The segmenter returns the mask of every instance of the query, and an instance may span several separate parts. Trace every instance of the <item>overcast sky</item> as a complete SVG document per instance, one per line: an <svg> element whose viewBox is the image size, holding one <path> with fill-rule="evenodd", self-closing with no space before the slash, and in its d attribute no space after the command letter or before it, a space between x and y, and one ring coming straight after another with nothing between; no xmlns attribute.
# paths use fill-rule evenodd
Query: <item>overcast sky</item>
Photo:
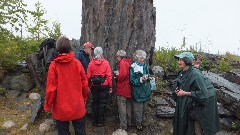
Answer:
<svg viewBox="0 0 240 135"><path fill-rule="evenodd" d="M218 52L223 53L227 51L240 55L240 0L154 0L154 5L156 8L156 14L157 18L156 23L156 48L163 47L175 47L179 48L181 46L183 37L186 36L186 42L187 46L194 45L198 44L198 48L201 45L203 49L207 52L216 53ZM74 38L79 39L81 32L81 0L70 0L66 1L52 0L41 0L42 4L47 11L46 19L53 20L59 20L61 24L63 33L70 38ZM25 0L27 4L31 7L33 7L33 4L38 0Z"/></svg>

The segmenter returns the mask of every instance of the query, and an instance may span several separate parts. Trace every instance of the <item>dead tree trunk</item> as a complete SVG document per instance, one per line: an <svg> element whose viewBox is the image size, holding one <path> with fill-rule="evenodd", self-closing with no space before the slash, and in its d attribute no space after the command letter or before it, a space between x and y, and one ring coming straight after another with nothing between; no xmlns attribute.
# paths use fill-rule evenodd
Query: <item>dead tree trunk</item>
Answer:
<svg viewBox="0 0 240 135"><path fill-rule="evenodd" d="M147 54L147 59L146 63L149 65L152 65L152 59L154 50L155 42L155 34L156 14L155 9L153 6L153 0L82 0L82 26L81 33L80 44L83 45L83 43L88 41L93 42L94 46L98 46L102 47L104 52L104 56L110 63L112 68L115 68L116 58L116 53L118 49L122 49L126 51L129 57L132 57L134 52L138 49L146 50Z"/></svg>

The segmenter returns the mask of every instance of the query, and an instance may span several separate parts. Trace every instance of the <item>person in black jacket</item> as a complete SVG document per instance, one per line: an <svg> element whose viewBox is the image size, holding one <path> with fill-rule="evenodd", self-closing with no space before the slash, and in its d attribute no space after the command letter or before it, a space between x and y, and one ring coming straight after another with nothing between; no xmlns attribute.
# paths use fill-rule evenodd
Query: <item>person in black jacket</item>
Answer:
<svg viewBox="0 0 240 135"><path fill-rule="evenodd" d="M87 72L88 65L90 62L90 54L91 52L94 48L95 47L91 44L93 43L87 42L83 45L83 49L81 49L76 53L76 57L81 63L84 68L85 72L86 74Z"/></svg>

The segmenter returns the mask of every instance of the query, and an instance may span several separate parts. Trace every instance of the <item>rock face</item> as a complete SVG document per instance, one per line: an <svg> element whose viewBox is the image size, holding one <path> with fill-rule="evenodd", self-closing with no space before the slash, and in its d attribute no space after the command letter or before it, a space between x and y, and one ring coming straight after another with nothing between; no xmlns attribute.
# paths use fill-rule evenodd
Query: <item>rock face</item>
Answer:
<svg viewBox="0 0 240 135"><path fill-rule="evenodd" d="M209 72L207 72L203 71L203 73L213 84L216 89L216 94L217 92L218 99L222 104L225 107L231 111L236 117L240 119L240 102L239 104L240 98L240 85L239 85L235 83L230 82L222 77L216 74Z"/></svg>
<svg viewBox="0 0 240 135"><path fill-rule="evenodd" d="M228 72L222 75L222 77L223 77L227 80L229 81L237 84L240 85L240 71L232 71Z"/></svg>
<svg viewBox="0 0 240 135"><path fill-rule="evenodd" d="M152 60L156 37L155 36L156 13L153 4L153 0L102 0L83 0L82 3L82 26L80 44L81 45L88 41L92 42L94 46L102 46L104 53L104 57L110 62L112 69L115 65L116 58L115 56L118 49L122 49L126 51L129 56L132 56L134 51L138 49L142 49L146 51L148 55L147 58L148 59L147 63L150 65L152 64Z"/></svg>

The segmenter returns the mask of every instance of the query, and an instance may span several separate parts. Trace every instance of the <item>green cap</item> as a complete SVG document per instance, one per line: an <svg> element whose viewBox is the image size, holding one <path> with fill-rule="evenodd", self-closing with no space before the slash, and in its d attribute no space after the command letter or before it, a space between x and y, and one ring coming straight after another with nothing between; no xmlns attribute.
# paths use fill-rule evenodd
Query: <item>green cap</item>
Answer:
<svg viewBox="0 0 240 135"><path fill-rule="evenodd" d="M175 59L182 58L180 59L184 58L184 57L189 59L193 61L195 59L193 54L190 52L183 52L179 54L174 56Z"/></svg>

